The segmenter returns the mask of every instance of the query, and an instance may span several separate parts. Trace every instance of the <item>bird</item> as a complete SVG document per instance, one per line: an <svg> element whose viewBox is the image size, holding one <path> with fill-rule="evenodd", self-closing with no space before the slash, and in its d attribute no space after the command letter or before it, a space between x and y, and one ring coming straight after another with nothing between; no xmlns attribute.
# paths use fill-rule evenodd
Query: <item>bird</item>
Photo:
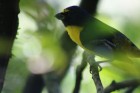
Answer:
<svg viewBox="0 0 140 93"><path fill-rule="evenodd" d="M94 17L85 10L82 8L78 6L71 6L66 8L61 12L56 14L55 17L59 20L61 20L65 27L71 40L81 47L86 51L88 51L95 54L95 55L106 58L112 60L127 61L131 61L130 57L136 58L140 57L140 52L138 47L125 35L116 29L104 23L98 19Z"/></svg>

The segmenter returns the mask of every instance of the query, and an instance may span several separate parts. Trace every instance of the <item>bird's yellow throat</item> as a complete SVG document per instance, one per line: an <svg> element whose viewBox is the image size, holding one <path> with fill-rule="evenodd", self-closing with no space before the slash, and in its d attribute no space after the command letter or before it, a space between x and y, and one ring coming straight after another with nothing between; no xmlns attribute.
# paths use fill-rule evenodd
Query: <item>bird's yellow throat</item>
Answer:
<svg viewBox="0 0 140 93"><path fill-rule="evenodd" d="M82 47L83 47L83 46L80 39L80 32L82 31L82 27L74 26L68 26L67 25L66 30L68 33L68 34L70 37L74 42Z"/></svg>

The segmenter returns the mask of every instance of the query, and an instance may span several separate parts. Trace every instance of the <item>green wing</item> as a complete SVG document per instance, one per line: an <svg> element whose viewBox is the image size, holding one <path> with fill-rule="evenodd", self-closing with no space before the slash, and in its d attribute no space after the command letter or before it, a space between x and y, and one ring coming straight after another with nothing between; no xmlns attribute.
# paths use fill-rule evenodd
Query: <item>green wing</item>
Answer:
<svg viewBox="0 0 140 93"><path fill-rule="evenodd" d="M121 54L125 53L132 52L133 55L138 54L139 58L140 56L140 52L138 48L124 35L120 32L113 28L98 20L99 19L92 18L85 26L81 32L80 35L80 39L83 46L92 51L96 53L94 54L108 58L114 58L115 55L116 57L116 53L123 53Z"/></svg>

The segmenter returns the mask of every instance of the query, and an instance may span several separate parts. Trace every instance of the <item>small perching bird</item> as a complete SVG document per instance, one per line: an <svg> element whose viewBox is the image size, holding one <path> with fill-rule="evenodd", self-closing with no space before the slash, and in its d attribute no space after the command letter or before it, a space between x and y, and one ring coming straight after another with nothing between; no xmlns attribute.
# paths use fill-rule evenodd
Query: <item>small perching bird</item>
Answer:
<svg viewBox="0 0 140 93"><path fill-rule="evenodd" d="M80 46L87 51L93 52L96 55L107 58L108 59L114 60L129 61L129 57L140 57L140 52L138 48L123 34L117 30L111 27L106 24L95 18L83 9L77 6L71 6L63 10L63 12L56 14L56 18L62 21L66 28L66 30L68 33L70 37L76 44Z"/></svg>

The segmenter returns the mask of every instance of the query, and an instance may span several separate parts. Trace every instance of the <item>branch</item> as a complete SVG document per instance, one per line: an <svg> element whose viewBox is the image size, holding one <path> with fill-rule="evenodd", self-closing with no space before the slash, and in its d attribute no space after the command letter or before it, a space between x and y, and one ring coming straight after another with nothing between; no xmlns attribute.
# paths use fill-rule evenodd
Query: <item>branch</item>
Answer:
<svg viewBox="0 0 140 93"><path fill-rule="evenodd" d="M8 65L9 60L11 56L11 51L13 46L14 40L16 36L18 25L18 19L19 7L18 3L19 5L19 0L13 0L15 1L9 0L0 0L0 45L1 43L0 48L0 93L1 93L3 86L5 76L7 67Z"/></svg>
<svg viewBox="0 0 140 93"><path fill-rule="evenodd" d="M90 67L90 71L92 75L92 78L94 82L96 87L97 93L103 93L103 89L104 91L103 87L100 77L98 68L99 66L99 65L95 60L95 55L92 53L88 51L85 51L85 57L87 62L89 63Z"/></svg>
<svg viewBox="0 0 140 93"><path fill-rule="evenodd" d="M124 93L133 93L133 91L139 86L137 85L135 86L129 87L127 91Z"/></svg>
<svg viewBox="0 0 140 93"><path fill-rule="evenodd" d="M26 82L26 84L23 90L23 93L41 93L42 90L44 86L45 85L43 80L42 75L31 74L28 78Z"/></svg>
<svg viewBox="0 0 140 93"><path fill-rule="evenodd" d="M79 93L81 81L82 79L82 73L85 68L87 65L87 63L85 59L86 59L84 55L85 55L83 52L83 56L82 63L77 67L76 72L76 81L73 93Z"/></svg>
<svg viewBox="0 0 140 93"><path fill-rule="evenodd" d="M105 88L104 93L109 93L113 91L121 89L135 86L139 86L140 85L140 81L136 80L126 80L128 81L124 81L117 83L114 81L112 81L112 82L109 86Z"/></svg>

